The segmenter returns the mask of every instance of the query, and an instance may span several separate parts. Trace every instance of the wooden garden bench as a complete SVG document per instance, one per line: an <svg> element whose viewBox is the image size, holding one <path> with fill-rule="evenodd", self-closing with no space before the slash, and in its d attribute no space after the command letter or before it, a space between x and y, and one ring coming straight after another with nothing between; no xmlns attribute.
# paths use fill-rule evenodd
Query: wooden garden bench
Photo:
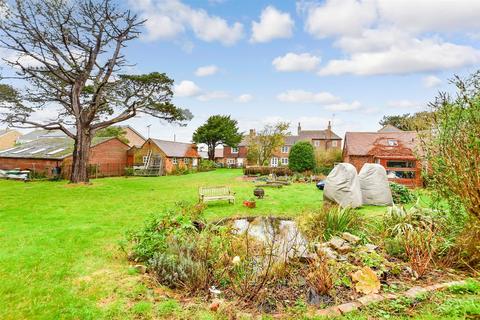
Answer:
<svg viewBox="0 0 480 320"><path fill-rule="evenodd" d="M224 200L228 200L229 203L235 203L235 193L231 191L229 187L223 186L220 186L216 187L200 187L199 190L199 201L204 203L210 201Z"/></svg>

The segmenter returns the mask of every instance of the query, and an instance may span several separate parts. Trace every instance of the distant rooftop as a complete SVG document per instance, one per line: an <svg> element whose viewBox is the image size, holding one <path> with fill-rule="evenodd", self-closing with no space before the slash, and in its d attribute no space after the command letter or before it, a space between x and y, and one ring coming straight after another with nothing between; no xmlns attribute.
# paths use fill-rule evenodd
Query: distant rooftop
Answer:
<svg viewBox="0 0 480 320"><path fill-rule="evenodd" d="M72 155L74 144L73 138L63 138L43 138L20 144L20 145L0 151L0 157L15 158L44 159L60 160ZM115 138L113 137L95 137L92 141L91 148L101 143Z"/></svg>
<svg viewBox="0 0 480 320"><path fill-rule="evenodd" d="M169 157L194 157L198 156L198 153L194 154L189 154L189 153L194 145L191 143L185 143L181 142L171 141L156 139L150 139Z"/></svg>

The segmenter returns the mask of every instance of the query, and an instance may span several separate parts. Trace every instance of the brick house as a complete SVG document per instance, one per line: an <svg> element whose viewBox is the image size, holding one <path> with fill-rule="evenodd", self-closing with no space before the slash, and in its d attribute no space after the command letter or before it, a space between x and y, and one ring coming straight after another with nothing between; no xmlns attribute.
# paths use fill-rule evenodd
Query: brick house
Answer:
<svg viewBox="0 0 480 320"><path fill-rule="evenodd" d="M417 187L422 186L422 162L416 157L418 137L416 132L412 131L399 131L390 129L384 131L383 128L378 132L346 132L343 151L343 161L350 163L359 171L365 163L376 163L380 164L386 168L389 181L399 183L411 187Z"/></svg>
<svg viewBox="0 0 480 320"><path fill-rule="evenodd" d="M0 129L0 150L1 150L7 149L13 147L16 143L17 139L21 136L21 133L15 130L13 130L6 128L8 129Z"/></svg>
<svg viewBox="0 0 480 320"><path fill-rule="evenodd" d="M0 169L4 170L17 169L34 171L36 173L50 178L53 174L54 169L59 168L61 176L67 179L70 174L73 156L73 140L69 138L41 138L7 149L0 151ZM126 166L128 145L114 137L107 137L105 138L94 138L91 145L89 162L91 171L90 173L91 177L108 176L118 176L123 175Z"/></svg>
<svg viewBox="0 0 480 320"><path fill-rule="evenodd" d="M327 129L323 130L302 130L300 122L299 124L298 122L297 135L290 135L285 137L285 144L280 149L275 151L273 156L270 161L270 166L275 167L288 165L288 161L290 149L296 142L303 141L307 141L311 143L316 150L324 150L341 149L342 138L333 132L331 128L331 124L329 121ZM228 146L224 146L224 158L227 166L242 167L247 165L248 143L248 138L251 136L255 136L255 129L250 129L250 135L244 137L236 149Z"/></svg>
<svg viewBox="0 0 480 320"><path fill-rule="evenodd" d="M192 168L197 167L200 157L195 144L155 139L150 138L139 148L132 148L129 152L129 164L140 169L156 169L158 175L170 174L175 168Z"/></svg>

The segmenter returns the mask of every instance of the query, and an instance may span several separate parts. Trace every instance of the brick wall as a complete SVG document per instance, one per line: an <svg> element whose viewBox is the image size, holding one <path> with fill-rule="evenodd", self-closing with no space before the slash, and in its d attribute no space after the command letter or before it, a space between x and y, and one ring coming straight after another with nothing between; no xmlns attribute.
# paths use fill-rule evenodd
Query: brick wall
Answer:
<svg viewBox="0 0 480 320"><path fill-rule="evenodd" d="M228 146L224 146L224 155L223 153L224 158L247 158L247 153L248 151L246 146L240 146L238 149L238 153L232 153L232 148Z"/></svg>
<svg viewBox="0 0 480 320"><path fill-rule="evenodd" d="M348 157L344 157L344 162L347 162L351 164L356 168L357 172L359 172L365 163L374 163L374 159L373 156L346 156Z"/></svg>
<svg viewBox="0 0 480 320"><path fill-rule="evenodd" d="M98 170L99 176L116 176L123 175L126 166L128 145L127 145L116 139L111 139L95 146L91 148L91 151L89 164L98 166ZM70 175L73 157L70 156L62 160L38 159L14 158L4 158L0 157L0 169L14 169L18 168L22 170L31 170L47 176L52 176L52 169L56 167L62 167L62 174L66 179Z"/></svg>
<svg viewBox="0 0 480 320"><path fill-rule="evenodd" d="M51 169L61 165L63 161L61 160L53 160L37 159L15 158L10 158L0 157L0 169L5 170L17 169L24 170L32 170L38 173L43 174L47 176L51 176Z"/></svg>

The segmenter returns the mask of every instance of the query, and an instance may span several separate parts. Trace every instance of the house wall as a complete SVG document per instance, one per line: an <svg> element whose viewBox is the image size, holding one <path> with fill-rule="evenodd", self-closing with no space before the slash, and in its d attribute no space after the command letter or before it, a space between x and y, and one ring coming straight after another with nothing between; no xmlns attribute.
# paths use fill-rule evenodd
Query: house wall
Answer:
<svg viewBox="0 0 480 320"><path fill-rule="evenodd" d="M134 146L138 147L142 146L145 142L145 140L140 136L134 132L134 131L127 127L128 128L123 128L125 132L126 132L125 137L129 142L128 143L130 147Z"/></svg>
<svg viewBox="0 0 480 320"><path fill-rule="evenodd" d="M1 136L0 137L0 150L2 150L10 148L14 146L16 142L16 141L21 135L20 133L15 130L11 130Z"/></svg>
<svg viewBox="0 0 480 320"><path fill-rule="evenodd" d="M98 165L97 176L120 176L124 174L127 163L127 154L128 146L117 139L111 139L95 146L90 149L90 154L89 165ZM62 174L64 178L68 178L71 172L73 157L69 156L62 160L40 159L12 158L0 157L0 169L14 169L18 168L22 170L32 170L50 177L52 174L52 169L56 167L62 167ZM96 176L91 175L92 178Z"/></svg>
<svg viewBox="0 0 480 320"><path fill-rule="evenodd" d="M228 146L224 146L223 157L223 161L224 165L228 166L232 166L239 167L247 165L247 156L248 150L246 146L240 146L238 149L238 153L234 153L232 152L232 148Z"/></svg>
<svg viewBox="0 0 480 320"><path fill-rule="evenodd" d="M340 149L341 147L341 140L335 140L313 139L314 140L310 141L316 150L323 150ZM335 147L331 145L333 141L336 141L337 145ZM318 145L315 144L317 143Z"/></svg>
<svg viewBox="0 0 480 320"><path fill-rule="evenodd" d="M90 151L89 165L97 167L90 173L90 177L120 176L124 175L127 164L127 152L130 148L129 146L117 139L110 139L91 148ZM69 156L63 161L63 175L67 178L70 174L72 165L73 157Z"/></svg>
<svg viewBox="0 0 480 320"><path fill-rule="evenodd" d="M152 154L160 155L163 161L165 173L170 173L177 167L185 167L192 168L193 164L193 159L197 159L197 164L200 158L198 154L194 148L188 150L186 156L190 160L187 165L184 160L185 157L178 157L176 166L173 162L173 157L167 157L165 153L153 142L147 139L147 142L143 144L143 146L139 148L132 149L133 155L132 157L133 161L132 165L143 165L143 157L148 155L149 151L152 150Z"/></svg>
<svg viewBox="0 0 480 320"><path fill-rule="evenodd" d="M359 172L365 163L374 163L374 157L372 156L348 156L348 155L344 157L343 162L346 162L351 164L356 168L357 172Z"/></svg>
<svg viewBox="0 0 480 320"><path fill-rule="evenodd" d="M385 170L406 171L415 171L415 179L388 179L390 181L405 185L409 187L420 187L423 185L422 174L422 167L421 162L411 157L401 157L397 156L381 158L377 158L373 156L357 156L345 154L343 158L343 162L351 163L356 169L358 173L365 163L379 163L387 169ZM415 161L415 167L406 169L392 168L387 168L387 160L411 161Z"/></svg>
<svg viewBox="0 0 480 320"><path fill-rule="evenodd" d="M0 169L5 170L19 169L22 170L30 170L34 171L38 173L44 174L50 177L52 168L63 165L63 160L56 160L38 159L16 158L12 158L0 157Z"/></svg>

